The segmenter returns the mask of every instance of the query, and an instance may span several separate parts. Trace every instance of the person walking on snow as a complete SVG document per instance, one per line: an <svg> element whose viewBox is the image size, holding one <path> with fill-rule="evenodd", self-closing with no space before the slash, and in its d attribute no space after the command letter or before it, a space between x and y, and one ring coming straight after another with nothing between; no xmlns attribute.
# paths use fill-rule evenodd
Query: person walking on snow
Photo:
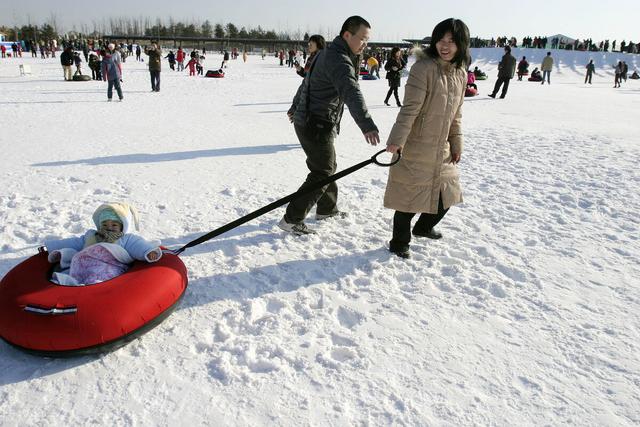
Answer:
<svg viewBox="0 0 640 427"><path fill-rule="evenodd" d="M402 58L402 53L399 47L394 47L391 51L389 60L385 63L385 70L387 71L386 78L388 81L389 89L385 98L384 103L386 106L390 106L388 102L392 93L394 96L398 107L402 107L399 97L398 92L401 82L401 73L406 65Z"/></svg>
<svg viewBox="0 0 640 427"><path fill-rule="evenodd" d="M112 99L113 89L115 87L120 101L123 101L123 95L121 87L122 72L120 63L117 63L114 59L110 50L103 50L101 53L102 58L101 65L102 69L101 71L103 80L108 82L107 96L109 103Z"/></svg>
<svg viewBox="0 0 640 427"><path fill-rule="evenodd" d="M458 166L463 151L462 110L467 79L466 69L470 61L469 45L470 39L468 27L459 19L450 18L439 23L432 32L432 42L425 52L418 52L417 59L410 72L405 88L404 105L399 112L387 141L387 151L396 154L402 152L402 160L390 168L384 199L384 207L394 210L392 239L389 243L389 251L402 258L409 258L411 236L438 239L443 235L434 229L448 211L450 207L463 201ZM420 214L412 230L411 223L416 214Z"/></svg>
<svg viewBox="0 0 640 427"><path fill-rule="evenodd" d="M543 73L543 78L541 84L543 85L545 81L545 77L546 77L547 83L550 84L550 77L553 66L554 61L551 55L551 52L547 52L547 55L543 60L541 65L541 69Z"/></svg>
<svg viewBox="0 0 640 427"><path fill-rule="evenodd" d="M168 59L170 69L175 71L176 55L170 50L168 54L165 58L166 59Z"/></svg>
<svg viewBox="0 0 640 427"><path fill-rule="evenodd" d="M335 173L337 167L334 140L338 133L345 104L353 118L362 132L367 143L376 146L379 142L378 129L368 111L358 83L360 56L366 47L369 39L370 25L365 19L359 16L351 16L344 23L339 35L324 49L319 51L295 96L292 105L287 114L294 127L297 136L306 155L309 174L299 190L301 190ZM287 207L286 212L278 226L283 230L296 235L311 234L316 233L307 227L304 221L311 208L316 205L316 220L322 220L334 217L343 218L347 216L346 212L339 211L337 207L338 186L333 182L322 188L293 200Z"/></svg>

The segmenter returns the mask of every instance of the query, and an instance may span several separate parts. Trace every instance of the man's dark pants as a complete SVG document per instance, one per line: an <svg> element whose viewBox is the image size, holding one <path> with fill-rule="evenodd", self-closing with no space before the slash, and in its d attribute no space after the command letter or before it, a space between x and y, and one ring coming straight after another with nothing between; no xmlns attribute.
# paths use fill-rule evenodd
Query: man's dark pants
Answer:
<svg viewBox="0 0 640 427"><path fill-rule="evenodd" d="M510 78L504 77L498 77L498 78L495 84L494 89L492 94L495 96L500 89L500 85L504 85L502 89L501 96L503 98L506 96L508 89L510 81Z"/></svg>
<svg viewBox="0 0 640 427"><path fill-rule="evenodd" d="M307 157L306 161L309 172L305 181L300 188L300 190L335 173L337 168L334 141L336 134L335 126L326 129L321 129L310 125L306 126L294 124L296 134ZM285 220L289 223L296 223L303 222L312 207L317 204L317 214L324 215L337 212L338 185L334 182L318 190L302 196L289 204L285 214Z"/></svg>
<svg viewBox="0 0 640 427"><path fill-rule="evenodd" d="M160 71L158 71L150 70L151 84L152 90L155 91L160 91Z"/></svg>

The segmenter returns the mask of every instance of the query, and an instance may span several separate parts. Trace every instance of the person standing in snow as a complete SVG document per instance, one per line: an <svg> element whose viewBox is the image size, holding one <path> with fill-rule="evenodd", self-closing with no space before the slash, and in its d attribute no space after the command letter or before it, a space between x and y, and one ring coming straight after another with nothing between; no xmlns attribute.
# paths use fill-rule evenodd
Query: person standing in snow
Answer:
<svg viewBox="0 0 640 427"><path fill-rule="evenodd" d="M78 52L74 52L73 57L74 63L76 67L76 72L75 70L74 76L77 75L82 75L81 66L82 61L80 56Z"/></svg>
<svg viewBox="0 0 640 427"><path fill-rule="evenodd" d="M589 63L586 65L586 69L585 84L587 83L592 84L592 77L595 70L595 66L592 58Z"/></svg>
<svg viewBox="0 0 640 427"><path fill-rule="evenodd" d="M196 68L197 60L195 57L191 57L188 63L187 62L187 66L189 70L189 76L195 76L196 74Z"/></svg>
<svg viewBox="0 0 640 427"><path fill-rule="evenodd" d="M622 77L622 72L623 68L622 61L619 61L617 65L615 66L614 75L615 73L614 80L614 88L619 88L620 86L621 81Z"/></svg>
<svg viewBox="0 0 640 427"><path fill-rule="evenodd" d="M392 93L395 98L397 106L402 107L399 97L398 92L401 82L401 73L407 64L402 58L402 53L399 47L394 47L391 51L390 57L385 66L385 70L387 71L386 78L388 81L389 89L385 98L384 104L389 107L389 100Z"/></svg>
<svg viewBox="0 0 640 427"><path fill-rule="evenodd" d="M206 59L204 55L200 55L198 58L198 61L196 65L197 75L204 75L204 71L205 61ZM203 51L204 53L204 48Z"/></svg>
<svg viewBox="0 0 640 427"><path fill-rule="evenodd" d="M287 113L306 156L306 161L309 171L306 180L299 189L301 190L335 173L337 167L334 140L339 131L339 127L345 104L356 123L362 132L367 143L376 146L379 142L378 129L369 113L358 83L359 68L362 53L366 47L369 39L370 25L365 19L359 16L351 16L344 22L340 34L324 49L319 51L295 96L291 107ZM293 200L288 206L285 214L278 225L285 231L298 235L316 233L305 225L304 220L313 206L317 204L316 219L321 220L333 217L344 218L348 214L337 209L338 188L335 182L322 188Z"/></svg>
<svg viewBox="0 0 640 427"><path fill-rule="evenodd" d="M160 83L161 61L161 50L155 42L150 48L145 48L145 52L149 57L148 64L150 75L152 91L156 92L160 92Z"/></svg>
<svg viewBox="0 0 640 427"><path fill-rule="evenodd" d="M504 54L498 66L498 78L496 82L492 93L487 96L495 98L501 86L503 86L500 98L505 98L508 90L509 84L515 73L516 65L516 58L511 53L511 47L507 45L504 48Z"/></svg>
<svg viewBox="0 0 640 427"><path fill-rule="evenodd" d="M177 71L183 71L184 69L184 64L185 54L181 47L178 50L176 54L177 66Z"/></svg>
<svg viewBox="0 0 640 427"><path fill-rule="evenodd" d="M123 93L121 87L121 80L122 76L120 63L117 63L113 57L111 51L107 50L102 50L101 55L103 58L101 62L101 71L103 80L108 82L107 96L109 102L112 100L113 88L115 88L117 92L120 101L123 101Z"/></svg>
<svg viewBox="0 0 640 427"><path fill-rule="evenodd" d="M63 52L60 57L61 64L63 68L64 76L65 81L71 81L73 77L72 72L72 67L74 63L73 54L73 50L69 45Z"/></svg>
<svg viewBox="0 0 640 427"><path fill-rule="evenodd" d="M223 54L223 61L221 65L221 69L226 68L227 68L227 63L229 60L229 52L225 50Z"/></svg>
<svg viewBox="0 0 640 427"><path fill-rule="evenodd" d="M546 77L547 83L550 84L550 77L554 62L550 52L547 52L547 56L543 59L541 66L541 69L543 73L543 78L541 84L543 85L545 81L545 77Z"/></svg>
<svg viewBox="0 0 640 427"><path fill-rule="evenodd" d="M411 69L405 89L404 104L399 113L387 141L387 151L393 153L402 152L402 160L390 168L384 200L384 207L395 210L393 221L393 235L388 247L391 252L402 258L409 258L411 235L439 240L443 235L434 229L452 205L463 202L457 165L461 158L463 147L462 122L461 113L467 79L466 69L470 61L470 39L468 27L459 19L450 18L439 23L433 30L431 44L425 52L418 52L418 57ZM411 221L418 212L420 216L411 231Z"/></svg>

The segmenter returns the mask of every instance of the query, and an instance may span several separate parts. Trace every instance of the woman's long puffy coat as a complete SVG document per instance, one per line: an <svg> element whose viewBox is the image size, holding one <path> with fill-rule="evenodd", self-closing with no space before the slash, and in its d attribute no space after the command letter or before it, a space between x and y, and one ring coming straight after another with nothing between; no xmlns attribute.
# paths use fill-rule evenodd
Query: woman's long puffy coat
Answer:
<svg viewBox="0 0 640 427"><path fill-rule="evenodd" d="M463 201L457 166L451 163L451 153L462 154L463 140L461 125L461 111L467 79L466 70L446 61L423 56L411 68L406 87L403 105L389 136L387 143L402 147L402 160L391 168L384 199L384 207L404 212L436 214L438 210L439 195L442 194L444 209Z"/></svg>

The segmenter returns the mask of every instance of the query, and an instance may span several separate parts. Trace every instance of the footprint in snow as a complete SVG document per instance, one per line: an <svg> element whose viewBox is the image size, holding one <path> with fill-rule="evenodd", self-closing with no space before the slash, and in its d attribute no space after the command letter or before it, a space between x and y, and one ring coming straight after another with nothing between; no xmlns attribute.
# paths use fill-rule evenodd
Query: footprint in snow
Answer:
<svg viewBox="0 0 640 427"><path fill-rule="evenodd" d="M348 308L342 306L338 308L337 314L337 318L340 324L344 327L348 329L353 329L365 320L365 316L361 313L355 311L349 308Z"/></svg>

